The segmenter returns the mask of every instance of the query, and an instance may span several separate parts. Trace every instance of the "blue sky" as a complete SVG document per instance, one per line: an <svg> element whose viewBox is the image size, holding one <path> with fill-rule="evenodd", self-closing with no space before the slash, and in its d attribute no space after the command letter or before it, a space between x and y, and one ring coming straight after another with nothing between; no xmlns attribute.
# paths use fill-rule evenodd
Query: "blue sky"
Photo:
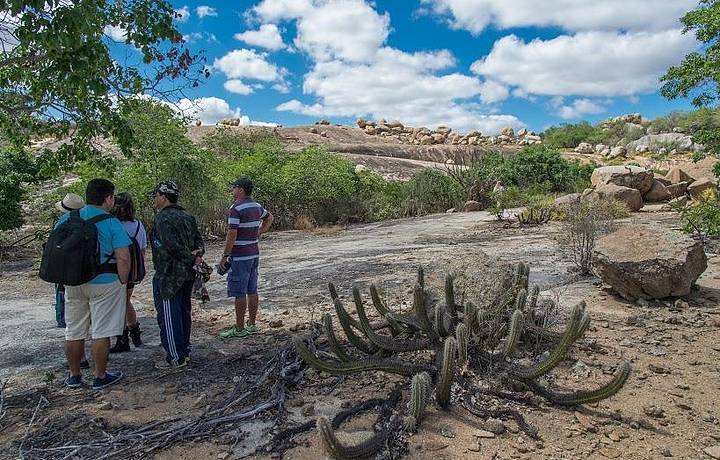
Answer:
<svg viewBox="0 0 720 460"><path fill-rule="evenodd" d="M673 110L692 108L687 100L667 101L658 94L658 78L669 65L679 63L683 56L699 46L692 35L681 35L680 16L697 5L696 0L493 0L278 0L172 2L183 15L176 23L193 50L204 50L213 75L201 86L185 92L187 99L178 104L208 124L229 116L241 117L244 123L279 123L286 126L310 124L321 118L350 125L357 117L397 119L411 126L448 125L462 132L475 128L490 135L507 125L541 131L549 126L584 119L595 122L618 114L637 112L651 118Z"/></svg>

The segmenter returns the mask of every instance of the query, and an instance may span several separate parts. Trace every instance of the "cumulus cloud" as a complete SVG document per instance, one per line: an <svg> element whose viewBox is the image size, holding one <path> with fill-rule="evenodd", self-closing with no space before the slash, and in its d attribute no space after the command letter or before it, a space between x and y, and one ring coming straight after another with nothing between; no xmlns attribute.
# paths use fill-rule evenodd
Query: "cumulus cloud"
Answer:
<svg viewBox="0 0 720 460"><path fill-rule="evenodd" d="M697 6L697 0L547 0L540 2L536 0L422 0L422 3L430 7L437 13L449 17L451 27L465 29L477 35L490 25L503 29L518 27L557 27L570 31L611 30L656 31L679 27L679 18L686 12Z"/></svg>
<svg viewBox="0 0 720 460"><path fill-rule="evenodd" d="M437 70L446 66L455 59L446 51L431 53L406 53L390 48L383 48L377 51L377 60L372 63L348 63L341 61L320 62L305 76L303 91L318 98L316 103L306 104L294 99L278 106L276 110L293 112L313 116L338 116L347 117L370 116L374 118L399 119L412 126L430 126L447 125L460 130L479 129L484 132L496 133L504 126L521 127L522 123L515 117L507 115L488 115L480 113L481 108L466 101L481 94L482 86L478 79L457 73L438 75Z"/></svg>
<svg viewBox="0 0 720 460"><path fill-rule="evenodd" d="M509 95L509 89L507 86L492 80L488 80L482 84L480 92L480 97L483 102L488 104L502 101L506 99Z"/></svg>
<svg viewBox="0 0 720 460"><path fill-rule="evenodd" d="M244 124L249 124L251 120L246 116L241 116L241 112L238 108L232 109L226 100L215 97L204 97L192 100L184 98L176 102L173 107L182 115L193 120L200 119L205 124L215 124L222 119L231 117L236 118L240 118Z"/></svg>
<svg viewBox="0 0 720 460"><path fill-rule="evenodd" d="M356 62L367 62L374 59L376 53L388 36L390 19L387 14L381 15L363 0L264 0L254 8L254 12L265 22L284 20L297 20L297 36L294 42L295 47L309 54L316 60L328 60L339 59Z"/></svg>
<svg viewBox="0 0 720 460"><path fill-rule="evenodd" d="M592 100L583 98L584 99L576 99L572 104L559 107L558 115L562 118L567 120L578 119L586 115L597 114L604 112L606 110L605 106Z"/></svg>
<svg viewBox="0 0 720 460"><path fill-rule="evenodd" d="M205 32L194 32L189 34L183 35L183 40L188 43L194 43L202 41L206 41L210 43L217 43L217 39L215 35L211 33Z"/></svg>
<svg viewBox="0 0 720 460"><path fill-rule="evenodd" d="M176 16L175 20L178 22L183 23L187 21L189 19L190 15L190 11L188 7L189 6L183 6L182 8L175 10Z"/></svg>
<svg viewBox="0 0 720 460"><path fill-rule="evenodd" d="M224 88L228 91L236 94L245 95L250 95L253 91L253 87L247 85L238 79L234 79L224 82Z"/></svg>
<svg viewBox="0 0 720 460"><path fill-rule="evenodd" d="M207 16L218 16L217 11L215 8L205 5L201 5L196 7L196 13L198 17L203 18Z"/></svg>
<svg viewBox="0 0 720 460"><path fill-rule="evenodd" d="M266 60L266 55L257 53L253 50L247 49L238 49L230 52L220 58L215 60L213 64L213 68L221 71L230 79L248 78L263 81L280 81L285 73L284 69L280 68Z"/></svg>
<svg viewBox="0 0 720 460"><path fill-rule="evenodd" d="M514 35L504 37L496 42L488 55L472 64L471 69L477 74L511 87L516 87L530 94L540 95L579 96L624 96L655 91L658 86L658 79L670 65L676 64L686 54L695 48L696 42L691 36L681 34L680 29L658 32L619 33L615 32L583 32L571 36L565 35L549 40L535 40L526 42Z"/></svg>
<svg viewBox="0 0 720 460"><path fill-rule="evenodd" d="M277 25L273 24L264 24L256 31L247 31L235 34L234 38L253 46L257 46L271 50L276 51L284 48L285 46Z"/></svg>
<svg viewBox="0 0 720 460"><path fill-rule="evenodd" d="M113 41L118 42L125 42L127 37L127 30L119 26L106 25L104 29L104 35L109 36Z"/></svg>

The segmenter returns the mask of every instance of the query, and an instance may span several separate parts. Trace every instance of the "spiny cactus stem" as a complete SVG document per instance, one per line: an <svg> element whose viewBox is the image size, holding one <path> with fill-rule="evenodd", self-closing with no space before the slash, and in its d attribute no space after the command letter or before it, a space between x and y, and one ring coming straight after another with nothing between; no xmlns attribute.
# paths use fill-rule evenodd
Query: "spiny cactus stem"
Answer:
<svg viewBox="0 0 720 460"><path fill-rule="evenodd" d="M425 285L424 274L424 270L422 266L418 266L417 279L417 284L421 286L424 290Z"/></svg>
<svg viewBox="0 0 720 460"><path fill-rule="evenodd" d="M349 342L359 350L364 353L368 354L372 354L377 351L377 347L366 344L354 331L353 327L362 332L362 328L358 322L352 319L344 308L340 300L335 298L334 304L336 312L342 328ZM357 326L356 326L352 323L357 323Z"/></svg>
<svg viewBox="0 0 720 460"><path fill-rule="evenodd" d="M456 308L454 289L454 277L451 275L447 275L445 279L445 299L446 307L448 312L455 317L456 312Z"/></svg>
<svg viewBox="0 0 720 460"><path fill-rule="evenodd" d="M577 337L577 332L584 310L584 302L575 306L568 324L561 340L548 357L533 367L527 368L516 367L512 373L522 379L531 380L538 378L551 370L562 360L576 339Z"/></svg>
<svg viewBox="0 0 720 460"><path fill-rule="evenodd" d="M413 305L415 313L423 330L428 334L432 333L432 326L429 319L425 303L425 294L422 285L418 283L414 289L414 298Z"/></svg>
<svg viewBox="0 0 720 460"><path fill-rule="evenodd" d="M527 311L532 311L536 308L540 290L539 286L533 286L533 288L530 294L527 305Z"/></svg>
<svg viewBox="0 0 720 460"><path fill-rule="evenodd" d="M513 354L522 333L524 316L521 310L515 310L510 321L510 325L505 344L501 353L502 357L506 359L512 357Z"/></svg>
<svg viewBox="0 0 720 460"><path fill-rule="evenodd" d="M589 391L578 391L567 393L556 392L543 387L536 382L527 382L532 390L555 404L563 406L575 406L583 404L592 404L608 398L614 395L623 387L629 376L631 371L630 366L627 362L623 362L618 368L612 379L608 383L597 389Z"/></svg>
<svg viewBox="0 0 720 460"><path fill-rule="evenodd" d="M516 296L515 305L515 310L518 310L522 312L525 311L526 301L527 303L527 298L528 292L524 289L520 289L517 294Z"/></svg>
<svg viewBox="0 0 720 460"><path fill-rule="evenodd" d="M445 342L443 352L443 359L440 373L436 389L436 399L440 407L444 409L448 408L450 404L451 392L451 388L455 375L455 368L457 352L457 342L453 337L448 337Z"/></svg>
<svg viewBox="0 0 720 460"><path fill-rule="evenodd" d="M348 355L342 348L338 342L334 332L331 314L325 314L323 317L324 331L328 341L331 350L341 361L346 362L350 362L354 359Z"/></svg>
<svg viewBox="0 0 720 460"><path fill-rule="evenodd" d="M388 438L392 432L389 428L379 432L369 439L359 444L351 446L344 445L336 436L328 419L324 417L319 417L317 421L317 427L324 449L333 460L346 460L366 458L378 452L383 449Z"/></svg>
<svg viewBox="0 0 720 460"><path fill-rule="evenodd" d="M426 406L428 401L431 388L431 377L425 372L414 375L411 384L411 392L410 415L416 424L420 423L422 420Z"/></svg>
<svg viewBox="0 0 720 460"><path fill-rule="evenodd" d="M458 347L458 363L462 368L467 364L468 360L469 331L466 325L461 323L456 326L455 336L457 341Z"/></svg>
<svg viewBox="0 0 720 460"><path fill-rule="evenodd" d="M370 284L370 292L372 301L375 308L382 317L387 320L389 326L393 335L394 336L400 334L406 330L396 321L391 317L389 315L390 312L382 301L378 292L377 288L374 284Z"/></svg>

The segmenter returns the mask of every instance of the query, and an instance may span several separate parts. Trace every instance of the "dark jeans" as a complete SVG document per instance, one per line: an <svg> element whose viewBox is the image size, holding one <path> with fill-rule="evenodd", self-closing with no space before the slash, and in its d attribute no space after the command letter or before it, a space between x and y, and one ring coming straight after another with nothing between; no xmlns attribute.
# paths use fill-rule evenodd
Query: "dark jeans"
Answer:
<svg viewBox="0 0 720 460"><path fill-rule="evenodd" d="M158 283L153 279L153 294L162 345L166 352L166 360L170 363L180 364L190 355L191 315L191 297L194 280L190 280L184 283L178 292L171 299L164 299L160 294Z"/></svg>
<svg viewBox="0 0 720 460"><path fill-rule="evenodd" d="M65 318L65 291L64 286L60 284L55 284L55 302L54 306L55 312L55 316L57 327L63 328L66 327Z"/></svg>

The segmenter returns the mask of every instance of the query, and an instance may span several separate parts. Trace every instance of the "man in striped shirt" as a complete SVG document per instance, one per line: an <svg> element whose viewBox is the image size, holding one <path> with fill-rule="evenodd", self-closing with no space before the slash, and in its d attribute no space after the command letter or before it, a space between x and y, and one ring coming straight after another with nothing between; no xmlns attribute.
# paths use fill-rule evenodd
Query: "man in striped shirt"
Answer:
<svg viewBox="0 0 720 460"><path fill-rule="evenodd" d="M258 237L269 229L273 221L273 216L251 197L255 185L248 177L242 177L232 183L234 202L227 211L228 228L224 253L219 265L223 266L229 262L231 267L228 273L228 297L234 297L235 301L236 324L220 334L220 338L243 338L257 332L256 321L258 306L257 284L258 276L259 254ZM245 313L248 309L248 320L245 324Z"/></svg>

